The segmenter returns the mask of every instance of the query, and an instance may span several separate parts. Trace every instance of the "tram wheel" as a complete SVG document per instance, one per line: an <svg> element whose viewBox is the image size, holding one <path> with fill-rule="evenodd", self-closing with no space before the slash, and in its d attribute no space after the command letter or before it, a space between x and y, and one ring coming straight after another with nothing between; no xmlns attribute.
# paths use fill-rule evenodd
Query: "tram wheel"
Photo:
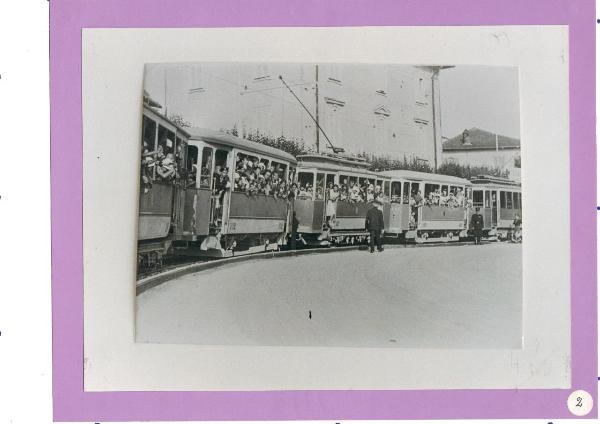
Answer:
<svg viewBox="0 0 600 424"><path fill-rule="evenodd" d="M426 232L423 233L419 235L419 233L415 238L415 242L419 244L426 243L430 235Z"/></svg>

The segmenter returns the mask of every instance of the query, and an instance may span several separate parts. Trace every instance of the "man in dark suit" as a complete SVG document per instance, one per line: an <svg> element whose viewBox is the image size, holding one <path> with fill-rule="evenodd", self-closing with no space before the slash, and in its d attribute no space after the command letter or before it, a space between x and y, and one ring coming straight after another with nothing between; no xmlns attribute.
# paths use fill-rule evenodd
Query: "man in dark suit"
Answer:
<svg viewBox="0 0 600 424"><path fill-rule="evenodd" d="M379 199L375 199L373 203L374 205L367 213L365 223L365 228L369 231L370 235L370 252L373 253L374 251L374 245L376 242L378 251L380 252L384 250L382 244L382 238L384 227L384 220L382 210L383 206L381 201Z"/></svg>
<svg viewBox="0 0 600 424"><path fill-rule="evenodd" d="M293 211L291 225L291 229L290 246L291 250L296 250L297 232L299 224L295 211Z"/></svg>
<svg viewBox="0 0 600 424"><path fill-rule="evenodd" d="M476 207L475 212L471 217L471 226L474 232L475 242L476 245L481 244L481 240L483 229L484 224L484 220L483 216L479 212L480 208Z"/></svg>

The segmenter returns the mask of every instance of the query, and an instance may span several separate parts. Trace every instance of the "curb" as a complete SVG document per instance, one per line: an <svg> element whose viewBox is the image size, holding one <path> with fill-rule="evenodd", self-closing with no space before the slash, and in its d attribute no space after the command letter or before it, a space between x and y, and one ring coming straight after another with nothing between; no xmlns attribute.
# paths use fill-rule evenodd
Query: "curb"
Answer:
<svg viewBox="0 0 600 424"><path fill-rule="evenodd" d="M136 296L167 281L180 277L184 275L216 268L231 264L260 259L263 260L283 257L298 256L312 254L323 254L354 250L365 250L369 247L363 244L358 246L344 246L332 248L313 248L290 251L275 251L213 260L205 262L195 263L190 264L149 276L141 279L136 282ZM414 248L420 248L444 246L448 247L463 246L472 243L460 242L446 243L414 244L386 244L385 249Z"/></svg>

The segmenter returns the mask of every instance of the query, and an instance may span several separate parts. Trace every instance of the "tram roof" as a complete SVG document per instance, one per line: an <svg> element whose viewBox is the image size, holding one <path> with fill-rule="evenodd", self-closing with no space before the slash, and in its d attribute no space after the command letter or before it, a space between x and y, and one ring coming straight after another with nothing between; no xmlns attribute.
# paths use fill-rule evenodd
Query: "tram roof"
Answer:
<svg viewBox="0 0 600 424"><path fill-rule="evenodd" d="M171 127L167 129L171 130L175 129L179 133L183 135L186 139L190 136L188 131L178 125L159 111L152 107L144 103L143 107L144 113L150 117L150 118L155 120L161 125Z"/></svg>
<svg viewBox="0 0 600 424"><path fill-rule="evenodd" d="M271 157L289 162L295 165L297 162L294 156L284 151L239 137L218 131L203 128L193 127L188 129L190 136L190 140L200 140L209 143L222 145L230 147L242 149L248 152Z"/></svg>
<svg viewBox="0 0 600 424"><path fill-rule="evenodd" d="M471 185L470 181L466 179L458 177L441 174L434 174L430 173L407 170L394 170L390 171L384 171L380 174L397 179L402 179L424 181L430 181L440 183L454 184L467 185Z"/></svg>
<svg viewBox="0 0 600 424"><path fill-rule="evenodd" d="M508 186L519 187L522 185L518 182L505 178L498 177L487 175L479 175L470 179L473 184L481 185L488 184L486 185Z"/></svg>
<svg viewBox="0 0 600 424"><path fill-rule="evenodd" d="M333 157L326 155L308 154L310 155L302 155L298 156L299 162L299 168L315 168L319 170L344 173L357 174L361 174L373 178L384 179L381 173L366 169L369 163L362 161L354 161L350 158L338 157Z"/></svg>

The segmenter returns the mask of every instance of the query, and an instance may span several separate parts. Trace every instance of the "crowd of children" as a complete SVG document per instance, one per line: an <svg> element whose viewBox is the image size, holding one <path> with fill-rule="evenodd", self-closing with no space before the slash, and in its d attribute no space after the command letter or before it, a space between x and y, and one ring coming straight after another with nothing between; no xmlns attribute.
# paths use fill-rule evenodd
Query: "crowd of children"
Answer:
<svg viewBox="0 0 600 424"><path fill-rule="evenodd" d="M236 162L235 171L233 175L233 190L239 192L245 192L248 196L252 195L263 194L285 199L289 198L291 193L296 190L296 185L292 183L294 175L290 172L286 180L286 165L271 162L261 161L255 157L242 155L238 155Z"/></svg>
<svg viewBox="0 0 600 424"><path fill-rule="evenodd" d="M178 178L179 178L179 170L176 158L173 153L165 153L162 145L159 145L156 151L150 151L149 145L145 140L143 144L141 167L141 177L144 190L144 193L148 193L154 181L158 180L159 181L170 182Z"/></svg>
<svg viewBox="0 0 600 424"><path fill-rule="evenodd" d="M465 196L462 188L451 189L448 193L445 189L440 191L440 188L436 188L428 193L424 200L424 204L430 206L445 206L453 208L466 206L466 196Z"/></svg>
<svg viewBox="0 0 600 424"><path fill-rule="evenodd" d="M286 179L286 166L275 162L262 161L255 157L240 154L237 158L232 183L229 179L229 169L225 166L217 166L213 175L212 189L221 199L224 192L232 188L237 192L244 192L249 196L258 194L271 195L277 198L288 199L295 198L304 199L313 197L317 200L325 200L325 196L329 202L344 201L359 203L371 203L376 199L384 200L385 196L382 186L367 179L349 182L347 178L342 179L338 185L330 181L325 189L322 180L317 181L317 188L310 182L298 184L294 182L294 173L290 170ZM177 156L172 153L165 153L162 144L154 151L150 151L148 143L144 141L142 154L141 175L144 192L148 192L154 181L171 182L180 177ZM423 197L420 192L404 196L404 203L409 203L413 206L444 206L453 208L467 206L469 201L462 188L441 189L438 187L431 190ZM210 168L205 166L201 168L200 187L210 187ZM187 176L189 186L195 185L196 175L196 165L193 165ZM392 196L392 202L400 200L400 196Z"/></svg>

